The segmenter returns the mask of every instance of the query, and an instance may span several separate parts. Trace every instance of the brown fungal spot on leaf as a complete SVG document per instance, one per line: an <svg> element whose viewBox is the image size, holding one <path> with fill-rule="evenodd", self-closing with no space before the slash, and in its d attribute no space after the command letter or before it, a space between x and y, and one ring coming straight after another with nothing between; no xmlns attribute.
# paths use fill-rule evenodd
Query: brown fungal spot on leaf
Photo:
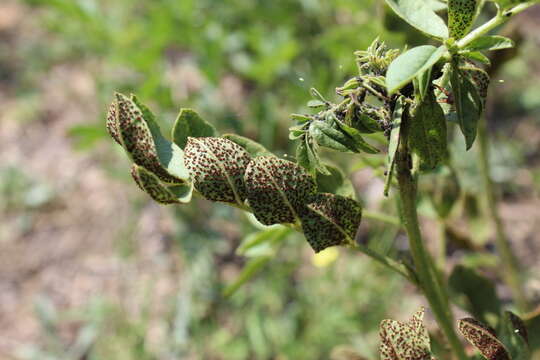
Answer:
<svg viewBox="0 0 540 360"><path fill-rule="evenodd" d="M355 200L341 196L328 193L320 193L310 197L309 201L305 207L299 210L302 227L305 237L315 252L318 252L330 246L352 244L361 221L362 209L361 205Z"/></svg>
<svg viewBox="0 0 540 360"><path fill-rule="evenodd" d="M298 212L305 204L310 195L315 194L316 186L314 179L301 167L295 163L272 156L261 156L252 159L246 170L245 179L247 194L249 205L258 221L266 225L285 223L296 223L299 219Z"/></svg>
<svg viewBox="0 0 540 360"><path fill-rule="evenodd" d="M120 142L131 157L134 163L154 173L162 182L179 184L186 183L187 173L182 175L172 174L169 169L175 168L180 169L177 173L182 173L183 164L171 164L170 161L182 161L182 151L169 141L164 138L161 134L158 126L150 116L149 110L145 108L141 109L134 100L134 97L129 98L121 94L116 94L116 106L109 116L116 116L116 128L112 122L109 131L115 140L121 140ZM115 134L119 135L115 139ZM119 132L115 132L117 128Z"/></svg>
<svg viewBox="0 0 540 360"><path fill-rule="evenodd" d="M485 103L488 93L488 89L490 82L489 76L486 71L474 65L469 63L469 64L461 66L459 68L463 75L467 76L472 82L476 88L480 97L485 105Z"/></svg>
<svg viewBox="0 0 540 360"><path fill-rule="evenodd" d="M458 329L468 341L476 348L477 348L484 357L489 360L511 360L507 350L501 342L497 339L495 331L491 328L472 318L465 318L458 321Z"/></svg>
<svg viewBox="0 0 540 360"><path fill-rule="evenodd" d="M246 197L246 190L244 180L244 174L251 159L250 155L241 147L228 139L213 137L196 138L192 137L188 137L187 143L184 149L185 155L185 164L189 171L196 190L204 197L208 200L242 204Z"/></svg>
<svg viewBox="0 0 540 360"><path fill-rule="evenodd" d="M478 0L448 0L448 25L450 36L457 40L460 39L468 33L473 24L476 15Z"/></svg>
<svg viewBox="0 0 540 360"><path fill-rule="evenodd" d="M379 333L381 340L380 350L381 360L426 360L431 359L431 353L429 336L427 330L423 324L424 308L415 313L410 321L405 323L394 320L387 319L382 321L380 325L380 329Z"/></svg>
<svg viewBox="0 0 540 360"><path fill-rule="evenodd" d="M107 115L106 126L107 129L112 138L119 144L122 145L120 138L118 126L118 121L117 114L118 116L117 108L117 104L116 100L114 101L113 101L109 107Z"/></svg>

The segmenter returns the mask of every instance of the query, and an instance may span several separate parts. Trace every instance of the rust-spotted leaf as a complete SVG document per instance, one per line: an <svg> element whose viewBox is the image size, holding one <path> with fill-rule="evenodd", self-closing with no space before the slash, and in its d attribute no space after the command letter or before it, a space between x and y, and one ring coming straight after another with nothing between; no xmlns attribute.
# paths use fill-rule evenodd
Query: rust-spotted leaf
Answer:
<svg viewBox="0 0 540 360"><path fill-rule="evenodd" d="M429 335L423 323L424 308L415 313L410 321L405 323L389 319L383 320L380 325L380 332L381 344L379 349L381 360L427 360L431 359L431 353Z"/></svg>
<svg viewBox="0 0 540 360"><path fill-rule="evenodd" d="M459 320L458 328L462 335L488 360L510 360L509 353L503 344L497 338L494 330L480 322L472 318L466 318Z"/></svg>
<svg viewBox="0 0 540 360"><path fill-rule="evenodd" d="M190 173L196 190L204 197L209 200L243 204L246 197L246 191L244 181L244 175L247 166L251 159L250 155L241 147L235 143L227 139L214 137L202 137L200 138L188 137L185 149L185 164Z"/></svg>
<svg viewBox="0 0 540 360"><path fill-rule="evenodd" d="M147 193L154 200L159 203L165 204L186 203L191 200L192 190L192 185L176 185L168 186L160 182L158 178L152 173L148 171L144 168L133 163L131 170L131 174L140 189Z"/></svg>
<svg viewBox="0 0 540 360"><path fill-rule="evenodd" d="M316 185L314 179L300 166L295 163L272 156L260 156L253 159L246 168L245 179L248 202L255 216L262 224L267 225L282 223L296 223L299 219L298 211L304 206L308 198L316 192Z"/></svg>
<svg viewBox="0 0 540 360"><path fill-rule="evenodd" d="M113 139L122 145L134 163L153 173L163 182L175 184L187 184L189 180L189 174L184 165L184 156L182 150L177 146L163 137L152 113L134 96L129 98L121 94L116 94L115 100L109 109L107 121L107 128Z"/></svg>
<svg viewBox="0 0 540 360"><path fill-rule="evenodd" d="M449 35L457 40L460 39L470 31L475 19L477 11L478 0L448 0L448 19Z"/></svg>
<svg viewBox="0 0 540 360"><path fill-rule="evenodd" d="M352 244L354 243L356 233L361 221L362 209L361 204L350 198L328 193L320 193L311 197L306 207L300 210L300 216L303 232L308 242L316 253L330 246Z"/></svg>

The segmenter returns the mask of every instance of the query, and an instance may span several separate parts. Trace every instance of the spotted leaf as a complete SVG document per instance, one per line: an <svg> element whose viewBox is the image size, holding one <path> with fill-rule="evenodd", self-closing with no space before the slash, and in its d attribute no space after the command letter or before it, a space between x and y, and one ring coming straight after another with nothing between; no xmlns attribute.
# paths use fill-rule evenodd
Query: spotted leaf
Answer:
<svg viewBox="0 0 540 360"><path fill-rule="evenodd" d="M450 36L456 39L460 39L470 31L476 16L477 10L478 0L448 0L448 24Z"/></svg>
<svg viewBox="0 0 540 360"><path fill-rule="evenodd" d="M394 320L386 319L381 322L379 332L381 340L380 350L381 360L427 360L431 359L431 355L429 335L423 323L424 308L415 313L409 322L404 323Z"/></svg>
<svg viewBox="0 0 540 360"><path fill-rule="evenodd" d="M183 203L187 203L191 200L192 192L192 185L176 185L168 186L160 182L158 178L154 174L135 164L133 164L131 170L131 175L141 190L149 194L151 198L160 203L164 204Z"/></svg>
<svg viewBox="0 0 540 360"><path fill-rule="evenodd" d="M246 169L245 178L246 187L249 204L257 220L266 225L282 223L296 223L299 219L299 211L305 204L310 195L315 194L316 188L314 179L301 167L295 163L272 156L261 156L253 159Z"/></svg>
<svg viewBox="0 0 540 360"><path fill-rule="evenodd" d="M163 137L152 113L134 96L129 98L121 94L116 94L116 98L109 110L107 121L107 129L115 141L122 145L135 164L143 167L157 176L162 182L176 184L188 184L190 175L184 165L184 156L182 150L177 146Z"/></svg>
<svg viewBox="0 0 540 360"><path fill-rule="evenodd" d="M306 207L300 209L300 217L303 231L308 242L316 253L330 246L350 244L354 243L354 239L361 220L362 208L358 202L350 198L328 193L319 193L311 197Z"/></svg>
<svg viewBox="0 0 540 360"><path fill-rule="evenodd" d="M483 103L483 106L485 106L485 102L487 97L490 80L489 76L486 71L472 64L468 63L468 64L460 66L460 70L463 75L469 78L477 90L479 96Z"/></svg>
<svg viewBox="0 0 540 360"><path fill-rule="evenodd" d="M246 198L246 191L244 181L244 174L247 166L251 159L249 155L243 148L231 141L223 138L211 137L202 137L200 138L188 137L185 149L185 163L190 173L196 190L204 197L209 200L233 203L242 204Z"/></svg>
<svg viewBox="0 0 540 360"><path fill-rule="evenodd" d="M459 321L458 328L461 333L487 360L510 360L510 357L506 348L497 338L494 330L491 328L472 318L464 318Z"/></svg>

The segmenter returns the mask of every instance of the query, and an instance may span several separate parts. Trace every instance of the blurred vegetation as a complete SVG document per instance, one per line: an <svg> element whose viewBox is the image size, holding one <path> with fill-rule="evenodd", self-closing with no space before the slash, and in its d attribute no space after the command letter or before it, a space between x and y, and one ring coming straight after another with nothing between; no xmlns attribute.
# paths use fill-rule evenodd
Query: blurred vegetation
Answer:
<svg viewBox="0 0 540 360"><path fill-rule="evenodd" d="M281 0L277 1L249 0L143 0L25 0L37 24L36 32L28 35L15 55L0 51L0 75L25 106L17 118L30 123L36 114L40 81L58 63L84 67L91 73L99 115L88 118L68 130L76 148L89 154L104 141L108 149L114 146L105 133L104 114L114 91L134 92L161 116L161 126L171 125L180 106L195 107L222 132L235 132L255 139L282 156L293 149L286 135L291 112L304 112L309 88L316 87L332 98L335 87L356 72L352 51L367 47L377 35L391 46L413 45L420 40L376 0ZM244 237L259 230L255 224L237 211L198 200L193 206L168 209L176 219L167 253L176 265L169 276L177 280L174 295L167 297L160 320L166 330L157 344L153 342L150 324L151 300L135 314L126 310L124 304L104 295L77 309L59 309L46 297L36 300L36 315L39 320L43 342L21 346L19 353L22 359L330 359L340 360L335 349L344 345L365 356L376 357L379 321L396 313L409 314L419 303L400 279L356 253L340 250L338 262L332 250L315 258L299 235L289 234L255 278L226 299L222 294L226 286L233 283L249 259L234 252ZM504 135L492 152L494 177L508 197L537 196L540 191L539 149L508 136L519 125L507 120L526 116L529 124L538 127L540 92L538 88L538 65L534 77L526 72L539 49L534 50L516 57L503 70L501 78L512 79L507 85L496 86L497 108L492 130ZM19 169L0 165L1 211L21 211L21 222L32 214L32 209L49 203L56 194L51 187ZM484 246L490 233L477 198L481 191L474 152L456 155L456 166L465 170L459 180L464 192L457 210L468 214L470 232L479 236L454 240ZM362 240L387 251L394 242L399 252L401 235L391 226L373 221L362 229ZM119 160L118 151L99 152L100 161L114 180L131 185L126 162ZM381 183L370 183L370 193L361 194L363 203L395 216L395 204L372 193L382 193ZM351 171L364 171L382 158L333 157L329 152L328 157ZM128 259L137 254L129 240L132 229L126 229L118 243L118 254ZM526 163L533 184L513 181L516 173ZM60 330L64 324L79 324L74 338L67 342ZM420 212L428 218L437 218L433 206L423 199ZM130 201L141 212L149 200L137 193ZM471 255L469 260L493 268L492 257ZM141 292L150 298L154 288L141 286Z"/></svg>

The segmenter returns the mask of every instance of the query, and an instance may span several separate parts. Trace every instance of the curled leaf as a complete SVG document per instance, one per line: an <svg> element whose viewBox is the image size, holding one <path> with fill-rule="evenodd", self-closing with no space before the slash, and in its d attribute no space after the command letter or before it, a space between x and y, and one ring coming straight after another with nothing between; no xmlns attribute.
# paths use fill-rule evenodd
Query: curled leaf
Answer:
<svg viewBox="0 0 540 360"><path fill-rule="evenodd" d="M242 204L246 197L246 191L244 181L244 174L247 166L251 159L249 155L243 148L231 141L223 138L209 137L194 138L189 136L187 142L185 149L185 164L191 174L195 189L204 197L209 200L233 203Z"/></svg>
<svg viewBox="0 0 540 360"><path fill-rule="evenodd" d="M330 246L350 244L354 243L356 233L361 221L362 209L361 205L355 200L341 196L327 193L320 193L311 197L306 207L300 213L302 228L308 242L316 253Z"/></svg>
<svg viewBox="0 0 540 360"><path fill-rule="evenodd" d="M431 358L431 354L429 334L423 323L424 308L415 313L410 321L405 323L389 319L383 320L380 325L379 333L381 340L380 350L381 360L425 360Z"/></svg>
<svg viewBox="0 0 540 360"><path fill-rule="evenodd" d="M182 203L187 203L191 200L192 192L192 185L177 185L169 186L162 184L154 174L135 164L133 164L131 170L131 175L141 190L149 194L152 199L159 203L165 204Z"/></svg>
<svg viewBox="0 0 540 360"><path fill-rule="evenodd" d="M210 137L217 136L217 131L214 126L202 118L195 110L187 108L182 108L179 113L172 130L172 138L175 144L184 149L187 143L189 137Z"/></svg>
<svg viewBox="0 0 540 360"><path fill-rule="evenodd" d="M316 187L314 179L301 167L295 163L272 156L261 156L252 159L245 172L245 181L249 205L258 221L265 225L269 225L281 223L294 223L299 220L298 209L304 206L307 199L316 192Z"/></svg>
<svg viewBox="0 0 540 360"><path fill-rule="evenodd" d="M510 357L506 348L497 338L494 330L491 328L472 318L466 318L459 320L458 327L459 330L468 341L476 348L477 348L484 357L489 360L510 360Z"/></svg>

